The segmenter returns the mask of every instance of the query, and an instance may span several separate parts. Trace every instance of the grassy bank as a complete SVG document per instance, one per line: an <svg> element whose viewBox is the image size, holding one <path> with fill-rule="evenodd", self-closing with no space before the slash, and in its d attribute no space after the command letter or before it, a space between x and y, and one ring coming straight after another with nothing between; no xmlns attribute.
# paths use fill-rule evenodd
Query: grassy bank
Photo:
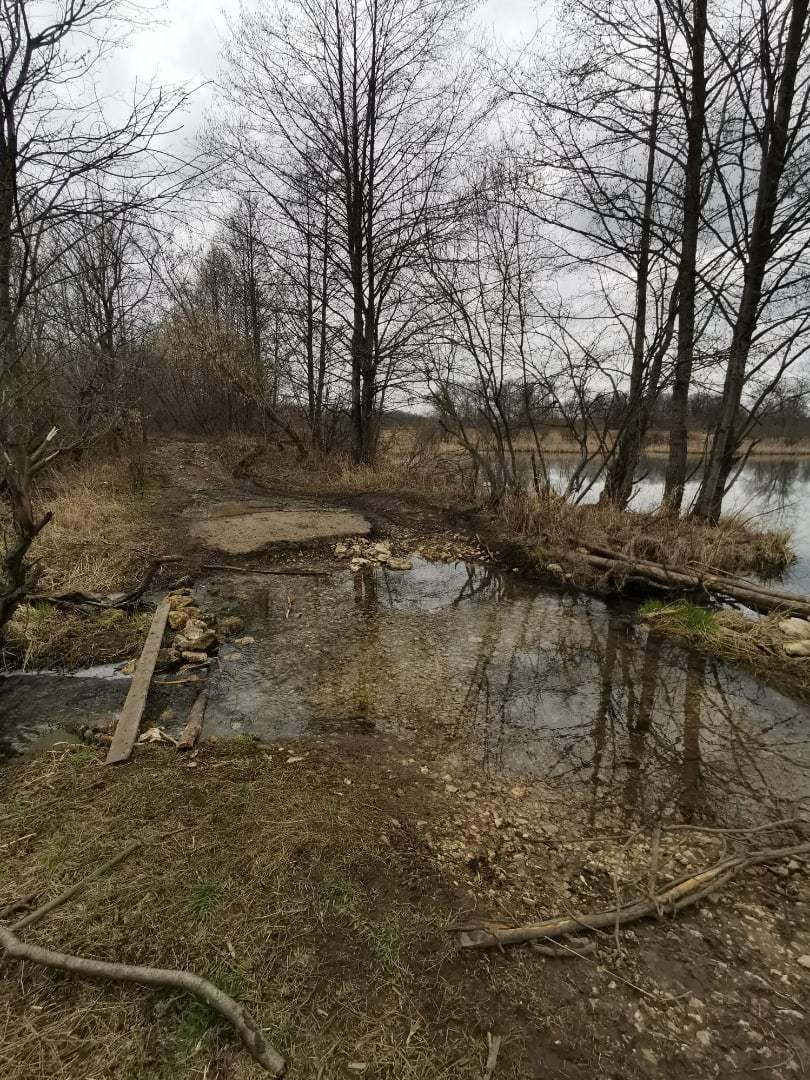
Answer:
<svg viewBox="0 0 810 1080"><path fill-rule="evenodd" d="M37 511L51 510L54 518L39 536L31 555L40 561L42 569L37 591L115 592L131 586L143 573L152 556L165 553L165 531L156 514L157 482L131 466L128 457L99 460L90 458L78 464L67 463L47 476L36 492ZM7 628L2 660L5 667L50 668L72 668L127 658L140 647L146 629L143 615L112 611L85 614L44 604L22 604Z"/></svg>
<svg viewBox="0 0 810 1080"><path fill-rule="evenodd" d="M785 635L778 628L784 616L775 614L760 618L749 618L740 613L726 610L711 610L684 600L669 603L659 600L649 600L640 606L639 615L654 631L682 639L695 648L744 667L758 678L765 679L779 689L805 700L810 700L810 661L805 657L791 657L784 652Z"/></svg>
<svg viewBox="0 0 810 1080"><path fill-rule="evenodd" d="M247 1006L269 1040L287 1056L294 1080L468 1080L483 1074L489 1032L503 1037L495 1075L502 1080L558 1075L584 1080L603 1074L645 1080L661 1076L663 1046L672 1080L768 1067L769 1055L741 1024L756 1014L758 1026L775 1024L798 1057L807 1052L802 1013L807 990L796 956L806 949L802 931L783 917L782 906L807 894L806 875L774 880L764 868L731 886L708 911L599 937L597 955L548 961L528 947L482 953L457 951L455 930L486 914L508 921L564 909L591 910L614 901L617 890L635 892L649 875L650 837L599 836L547 802L534 810L527 789L477 780L473 800L448 795L440 766L415 760L395 744L309 741L264 749L242 739L202 747L192 760L160 747L140 747L131 763L111 772L89 747L62 747L0 772L0 812L5 850L0 865L0 906L33 893L32 905L54 897L137 838L141 849L21 937L42 946L127 963L186 968L203 974ZM0 964L0 1075L6 1080L256 1080L264 1074L215 1014L182 993L84 981L34 964ZM716 860L725 838L665 831L655 842L659 881ZM488 831L513 833L518 841L487 857L475 833L487 821ZM735 994L715 994L718 963L735 978ZM779 967L779 996L765 993ZM798 1002L791 1017L779 1014L786 1000ZM471 812L488 796L491 800L479 819ZM694 1034L723 1031L722 1040ZM490 859L504 871L493 877Z"/></svg>

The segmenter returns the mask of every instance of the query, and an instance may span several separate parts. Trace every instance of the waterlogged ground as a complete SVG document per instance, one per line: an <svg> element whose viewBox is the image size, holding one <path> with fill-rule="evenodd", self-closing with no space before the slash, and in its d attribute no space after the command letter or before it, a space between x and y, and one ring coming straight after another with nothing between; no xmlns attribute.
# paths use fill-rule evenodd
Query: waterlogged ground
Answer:
<svg viewBox="0 0 810 1080"><path fill-rule="evenodd" d="M442 760L455 761L474 777L541 780L546 788L571 800L580 819L603 826L618 818L646 823L665 820L749 823L755 818L790 817L810 796L810 709L753 680L737 669L660 638L600 602L577 600L544 592L518 575L468 563L435 563L414 556L412 571L398 572L370 565L353 574L345 566L324 577L284 577L215 573L198 587L198 600L206 611L241 615L251 645L224 644L211 671L206 731L216 736L251 735L266 743L306 735L348 734L397 736ZM92 672L77 676L19 675L0 680L0 753L19 752L56 727L103 726L123 703L129 680L92 677ZM171 731L182 722L189 688L154 689L144 724L160 723Z"/></svg>
<svg viewBox="0 0 810 1080"><path fill-rule="evenodd" d="M595 953L550 961L526 947L472 954L458 949L458 928L488 921L517 926L567 912L594 913L661 887L746 847L792 845L802 836L789 824L746 835L712 830L805 815L810 791L810 710L732 668L649 634L626 610L546 592L520 574L465 561L476 545L451 533L455 526L383 496L329 508L360 510L413 566L406 572L368 563L353 573L328 543L273 549L252 557L254 565L306 563L324 576L286 577L203 569L210 562L240 562L240 555L186 548L197 600L207 617L237 614L244 624L224 641L211 667L206 738L193 755L178 754L166 743L139 747L127 766L109 770L98 747L63 743L60 726L103 726L121 706L130 681L102 671L0 678L0 849L0 904L33 892L40 904L137 837L145 848L35 930L31 940L79 954L207 972L249 1006L300 1080L337 1080L355 1074L382 1080L466 1080L484 1075L489 1033L504 1037L494 1080L692 1080L696 1077L790 1078L809 1074L810 882L803 857L753 869L689 911L598 935ZM251 1080L258 1075L231 1032L180 995L95 985L37 968L0 964L0 1075L6 1080L84 1080L88 1075L131 1080ZM196 445L177 449L170 497L180 537L230 495L213 491ZM152 687L143 724L177 732L198 689L168 676Z"/></svg>
<svg viewBox="0 0 810 1080"><path fill-rule="evenodd" d="M597 601L581 602L542 592L518 576L464 563L442 564L415 558L412 571L402 573L371 566L322 578L215 578L202 592L204 605L241 613L255 645L222 650L220 670L212 681L207 723L215 734L252 733L262 739L357 730L403 736L437 752L457 754L481 775L540 778L556 790L574 794L584 816L595 825L618 813L632 819L748 820L758 811L788 815L810 792L810 709L759 684L737 670L651 635Z"/></svg>

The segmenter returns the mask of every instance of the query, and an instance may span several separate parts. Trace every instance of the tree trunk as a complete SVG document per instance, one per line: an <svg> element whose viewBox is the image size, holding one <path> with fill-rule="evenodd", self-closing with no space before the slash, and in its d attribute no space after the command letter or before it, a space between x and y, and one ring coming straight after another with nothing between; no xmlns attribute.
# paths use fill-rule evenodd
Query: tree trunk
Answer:
<svg viewBox="0 0 810 1080"><path fill-rule="evenodd" d="M785 49L782 75L775 112L765 127L756 204L750 237L749 258L744 271L742 295L732 335L720 414L714 434L709 458L694 511L695 518L712 522L719 520L728 479L733 467L738 443L735 433L746 376L747 361L758 318L764 278L772 248L772 230L779 199L779 188L785 166L789 133L788 129L795 92L797 73L808 14L808 0L794 0Z"/></svg>
<svg viewBox="0 0 810 1080"><path fill-rule="evenodd" d="M661 43L659 34L657 46L655 86L647 147L647 166L645 180L645 191L636 285L636 303L630 391L625 421L617 437L617 445L606 472L605 485L599 502L612 502L622 508L626 506L632 492L633 479L641 454L642 413L654 402L656 390L648 382L648 393L644 393L644 379L647 363L646 334L650 249L655 188L655 166L661 91Z"/></svg>
<svg viewBox="0 0 810 1080"><path fill-rule="evenodd" d="M675 375L673 387L669 453L663 502L664 510L677 516L681 510L686 479L688 438L688 406L694 353L697 249L701 210L701 188L706 90L705 63L705 42L707 26L707 0L694 0L691 38L691 99L687 119L687 150L683 207L682 241L678 275L678 327Z"/></svg>

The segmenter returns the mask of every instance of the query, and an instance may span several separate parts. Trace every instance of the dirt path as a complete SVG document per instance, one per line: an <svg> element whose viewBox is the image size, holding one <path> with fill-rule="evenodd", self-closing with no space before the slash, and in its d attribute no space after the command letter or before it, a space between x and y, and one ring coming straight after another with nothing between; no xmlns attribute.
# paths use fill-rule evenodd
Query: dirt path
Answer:
<svg viewBox="0 0 810 1080"><path fill-rule="evenodd" d="M141 963L178 963L208 974L246 1001L291 1061L290 1076L318 1080L348 1077L470 1080L482 1076L489 1032L504 1039L493 1080L579 1080L710 1077L785 1078L808 1075L810 989L809 878L803 861L756 870L692 913L600 936L595 956L550 961L527 947L483 954L457 951L457 928L486 919L508 925L568 911L595 911L648 888L654 826L660 819L704 823L790 816L775 778L801 763L796 708L717 669L706 672L665 646L640 648L626 622L538 590L475 559L476 540L451 513L386 495L314 495L230 478L210 444L170 443L152 457L163 478L159 506L206 618L242 620L223 640L210 675L207 739L193 757L180 757L167 745L140 746L132 763L111 773L92 747L60 747L0 772L0 905L25 893L53 894L132 837L162 838L36 932L43 943ZM103 989L8 964L0 970L0 1076L13 1080L170 1077L245 1080L257 1074L229 1033L188 1002L134 989ZM228 552L198 531L199 522L232 521L247 513L359 514L371 528L360 540L291 539L249 552ZM740 841L730 834L686 830L660 837L657 881L712 863ZM196 688L166 686L155 693L147 720L172 732L181 724ZM259 568L306 565L328 576L294 579L201 570L215 560ZM761 734L753 717L774 717Z"/></svg>

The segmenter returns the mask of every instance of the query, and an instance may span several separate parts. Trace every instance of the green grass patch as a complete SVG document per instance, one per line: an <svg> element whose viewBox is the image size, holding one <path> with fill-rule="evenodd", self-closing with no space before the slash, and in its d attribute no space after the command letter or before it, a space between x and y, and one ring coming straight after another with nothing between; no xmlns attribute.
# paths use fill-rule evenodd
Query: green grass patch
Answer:
<svg viewBox="0 0 810 1080"><path fill-rule="evenodd" d="M717 621L715 613L701 606L685 601L665 604L659 600L648 600L639 607L639 615L660 629L690 638L709 639L717 632Z"/></svg>

